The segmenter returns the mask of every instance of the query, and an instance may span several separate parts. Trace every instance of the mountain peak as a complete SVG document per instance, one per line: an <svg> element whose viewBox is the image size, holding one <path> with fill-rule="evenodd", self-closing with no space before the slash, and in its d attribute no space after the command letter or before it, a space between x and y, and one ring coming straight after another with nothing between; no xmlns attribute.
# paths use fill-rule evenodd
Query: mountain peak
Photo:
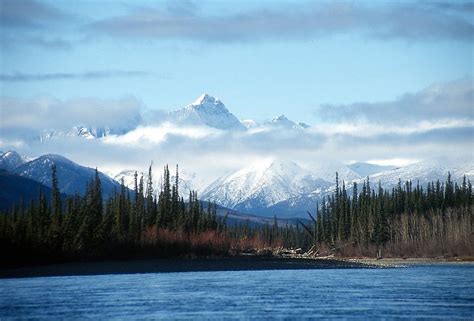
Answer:
<svg viewBox="0 0 474 321"><path fill-rule="evenodd" d="M289 121L289 119L283 114L279 116L272 119L273 123L274 122Z"/></svg>
<svg viewBox="0 0 474 321"><path fill-rule="evenodd" d="M246 130L245 126L241 124L239 120L231 113L219 99L209 95L210 94L202 94L198 99L184 108L176 111L171 114L174 119L180 123L183 123L191 125L205 125L219 129L230 130L234 129L239 130Z"/></svg>
<svg viewBox="0 0 474 321"><path fill-rule="evenodd" d="M192 103L185 108L191 111L195 111L199 113L214 114L230 114L229 110L225 106L220 99L214 97L205 93L200 96Z"/></svg>
<svg viewBox="0 0 474 321"><path fill-rule="evenodd" d="M191 105L195 105L193 106L200 105L209 103L211 104L215 104L216 102L220 102L220 100L206 93L204 93L198 97Z"/></svg>
<svg viewBox="0 0 474 321"><path fill-rule="evenodd" d="M287 118L284 114L274 118L270 121L267 122L268 125L273 126L281 127L291 129L299 129L299 130L308 128L309 127L307 124L303 123L296 123Z"/></svg>

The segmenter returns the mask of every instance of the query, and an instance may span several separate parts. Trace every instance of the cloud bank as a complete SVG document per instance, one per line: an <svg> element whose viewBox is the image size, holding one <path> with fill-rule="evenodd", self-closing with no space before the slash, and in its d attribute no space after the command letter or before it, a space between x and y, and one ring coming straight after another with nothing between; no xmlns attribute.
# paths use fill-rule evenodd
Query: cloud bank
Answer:
<svg viewBox="0 0 474 321"><path fill-rule="evenodd" d="M0 48L7 50L12 50L20 45L52 50L68 50L72 48L71 42L56 35L57 29L71 23L75 20L73 16L60 10L49 4L34 0L4 0L0 2Z"/></svg>
<svg viewBox="0 0 474 321"><path fill-rule="evenodd" d="M99 70L97 71L90 71L82 73L41 73L35 74L18 72L5 74L0 72L0 81L7 82L23 82L38 81L61 80L92 80L112 78L125 77L140 77L149 75L149 73L143 71L129 70Z"/></svg>
<svg viewBox="0 0 474 321"><path fill-rule="evenodd" d="M128 124L139 122L141 118L141 111L142 105L137 99L130 97L113 100L108 100L93 98L87 98L67 100L61 100L48 96L44 96L31 99L24 99L9 97L0 97L1 129L3 134L14 135L18 133L27 131L31 132L50 128L62 130L71 128L74 126L86 124L93 127L123 127L130 128Z"/></svg>
<svg viewBox="0 0 474 321"><path fill-rule="evenodd" d="M472 125L474 118L473 104L474 100L474 82L472 78L468 78L446 83L441 83L435 84L419 92L406 94L393 101L369 103L370 102L362 102L346 105L335 105L327 104L320 107L316 110L316 115L321 118L324 122L345 122L355 119L372 123L381 124L406 124L420 126L420 125L429 126L429 123L443 122L444 124L457 121Z"/></svg>
<svg viewBox="0 0 474 321"><path fill-rule="evenodd" d="M415 93L410 93L388 102L357 103L345 105L322 105L317 112L321 120L309 128L303 129L268 127L258 130L239 131L225 130L204 126L173 123L165 113L155 112L155 119L150 123L138 100L131 98L113 100L83 99L64 101L46 97L27 100L1 97L0 150L13 148L33 157L49 152L58 153L89 166L97 166L111 172L127 169L144 170L152 160L158 165L179 163L182 168L211 180L259 159L270 157L306 164L316 164L320 161L334 160L339 162L396 159L422 159L446 155L472 155L474 148L473 82L470 78L456 81L436 84ZM128 126L131 120L138 120L125 134L113 134L100 139L86 140L78 137L62 136L42 142L30 139L25 135L25 131L31 135L45 128L66 128L81 124L88 126Z"/></svg>
<svg viewBox="0 0 474 321"><path fill-rule="evenodd" d="M271 7L224 15L198 14L194 3L187 2L180 6L178 10L162 10L155 8L142 8L134 10L125 15L108 18L90 24L89 29L91 33L97 33L119 38L176 39L187 39L196 41L217 42L223 43L271 40L280 39L312 39L340 33L355 32L379 39L402 39L412 41L422 41L453 40L470 42L473 40L474 28L472 21L472 10L463 10L458 6L446 2L430 3L386 3L382 6L352 2L319 2L308 5L289 4L279 10Z"/></svg>

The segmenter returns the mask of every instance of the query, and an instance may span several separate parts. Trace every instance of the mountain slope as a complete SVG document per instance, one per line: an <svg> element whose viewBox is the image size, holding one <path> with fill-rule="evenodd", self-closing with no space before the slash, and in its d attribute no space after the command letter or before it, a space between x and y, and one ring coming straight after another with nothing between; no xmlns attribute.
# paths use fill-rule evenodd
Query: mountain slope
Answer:
<svg viewBox="0 0 474 321"><path fill-rule="evenodd" d="M171 119L179 124L199 126L200 125L204 125L220 129L229 130L246 130L245 126L230 112L220 100L207 94L203 94L194 102L182 109L175 111L170 114Z"/></svg>
<svg viewBox="0 0 474 321"><path fill-rule="evenodd" d="M33 180L1 170L0 171L0 210L4 210L6 211L11 210L13 205L19 205L21 201L24 205L28 205L32 201L37 201L39 196L40 189L44 194L48 202L50 201L51 193L51 189Z"/></svg>
<svg viewBox="0 0 474 321"><path fill-rule="evenodd" d="M257 214L264 214L269 215L264 210L272 205L292 197L310 192L317 186L329 186L330 183L315 177L308 171L302 168L295 163L291 162L276 161L269 159L253 164L232 174L223 177L217 180L203 191L203 199L215 201L217 204L244 212L251 212Z"/></svg>
<svg viewBox="0 0 474 321"><path fill-rule="evenodd" d="M1 154L0 157L0 170L12 171L12 170L26 162L26 159L20 156L17 152L13 151L8 151L6 152Z"/></svg>
<svg viewBox="0 0 474 321"><path fill-rule="evenodd" d="M73 195L77 192L82 195L85 194L86 186L95 175L95 170L78 164L62 156L53 154L48 154L40 157L15 168L13 172L19 175L33 180L50 187L52 186L51 179L51 168L53 164L56 164L59 183L59 188L62 193ZM106 198L116 190L119 191L120 184L99 171L99 177L101 181L103 194Z"/></svg>
<svg viewBox="0 0 474 321"><path fill-rule="evenodd" d="M264 123L264 126L268 127L272 127L278 129L296 129L301 130L305 129L309 127L309 125L300 122L296 123L290 120L284 115L279 115L281 116L276 117L271 120Z"/></svg>
<svg viewBox="0 0 474 321"><path fill-rule="evenodd" d="M472 181L474 177L474 163L472 159L468 157L460 158L439 157L422 161L417 163L371 175L370 178L371 182L375 183L381 181L383 188L390 188L398 184L399 179L403 182L410 179L415 185L417 181L423 186L429 182L439 180L443 182L445 181L449 171L453 181L461 182L464 175Z"/></svg>
<svg viewBox="0 0 474 321"><path fill-rule="evenodd" d="M390 189L396 186L401 179L402 185L405 181L410 180L415 184L418 182L425 188L428 182L439 180L444 183L450 171L453 181L460 183L465 175L467 179L473 181L474 177L474 161L470 158L459 158L455 159L441 158L436 158L423 161L402 167L374 174L369 176L372 188L379 182L384 189ZM321 202L324 196L328 196L332 194L335 189L335 184L322 189L316 189L307 194L302 194L275 204L268 208L268 211L282 213L289 217L306 217L306 211L314 211L317 204ZM361 178L356 180L346 181L346 188L348 193L352 194L352 182L356 182L360 186L366 178Z"/></svg>

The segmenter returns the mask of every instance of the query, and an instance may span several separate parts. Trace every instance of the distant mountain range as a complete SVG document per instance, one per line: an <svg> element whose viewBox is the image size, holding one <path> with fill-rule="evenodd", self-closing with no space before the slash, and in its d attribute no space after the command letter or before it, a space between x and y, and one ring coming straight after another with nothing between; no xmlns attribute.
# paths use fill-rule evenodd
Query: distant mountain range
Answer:
<svg viewBox="0 0 474 321"><path fill-rule="evenodd" d="M454 180L461 180L464 175L471 179L474 174L473 157L464 159L448 158L433 159L398 168L361 162L348 165L332 161L307 164L299 164L297 160L265 159L236 170L202 186L198 173L194 174L181 173L179 181L180 192L186 199L190 190L198 190L201 199L215 201L222 206L236 211L268 216L291 217L306 216L306 210L313 210L319 201L334 190L335 173L338 172L340 181L350 185L354 182L360 182L368 176L373 183L380 182L384 188L390 188L397 184L399 179L417 181L423 184L432 180L444 180L450 170ZM203 126L219 130L242 132L250 134L265 131L280 133L286 131L299 134L310 126L300 122L293 122L283 115L261 123L250 119L240 120L228 110L220 100L207 94L202 94L197 100L181 109L164 114L145 126L158 126L165 122L180 126ZM81 166L59 155L47 155L31 160L10 151L0 155L0 168L23 177L31 179L47 186L51 186L51 167L53 163L57 164L61 191L67 194L84 193L86 184L93 176L94 169ZM53 139L64 136L70 136L93 140L105 139L111 135L122 135L134 130L143 123L144 118L131 119L129 125L118 128L95 128L85 125L77 126L68 131L50 129L42 132L41 140ZM125 169L109 176L100 173L104 193L108 195L120 187L118 182L122 179L129 188L133 188L135 169ZM160 190L161 180L154 178L155 190ZM171 174L175 171L170 168Z"/></svg>
<svg viewBox="0 0 474 321"><path fill-rule="evenodd" d="M0 153L0 210L10 210L13 205L27 204L31 201L37 201L40 189L49 203L51 196L51 169L54 163L57 168L59 187L63 197L76 194L84 195L86 184L95 176L95 170L78 164L60 155L47 154L31 160L18 154L14 151ZM219 216L226 217L229 224L248 224L252 225L273 224L273 218L262 217L241 212L218 205L217 213ZM120 189L120 183L99 171L104 198ZM130 189L134 189L134 177L135 171L123 171L115 176L120 180L124 179L124 184ZM191 181L179 178L180 194L186 199L192 188ZM294 219L279 219L277 224L286 225L284 224L294 225L298 221ZM159 192L162 182L154 178L154 185L155 192ZM145 184L148 176L139 172L139 176L143 175ZM176 177L172 176L170 181L174 182ZM207 207L207 203L203 201L203 205Z"/></svg>
<svg viewBox="0 0 474 321"><path fill-rule="evenodd" d="M59 187L61 193L72 195L78 193L82 195L85 193L87 184L95 176L95 169L79 165L64 157L59 155L50 154L44 155L29 161L14 151L9 151L0 155L0 170L5 170L12 174L15 174L21 177L30 179L41 184L51 188L52 184L51 179L51 169L54 163L57 168ZM119 191L120 184L103 173L99 172L99 176L101 180L103 192L105 197L111 195L115 190Z"/></svg>
<svg viewBox="0 0 474 321"><path fill-rule="evenodd" d="M85 139L101 139L113 135L123 135L135 129L139 126L156 126L161 123L168 122L176 125L185 126L204 126L221 130L230 131L274 130L304 130L311 127L304 123L291 121L286 116L282 115L261 123L250 119L240 120L226 108L223 102L219 99L207 94L203 94L193 102L183 108L166 113L159 113L159 116L148 117L138 117L130 120L128 124L119 128L109 127L96 127L85 124L81 124L69 129L56 129L54 128L44 129L39 133L38 138L42 142L63 137L79 137Z"/></svg>
<svg viewBox="0 0 474 321"><path fill-rule="evenodd" d="M368 176L373 185L380 182L384 188L390 189L398 184L399 180L403 182L410 179L414 184L418 182L424 186L430 181L445 180L449 171L453 180L459 182L466 176L471 181L474 176L474 161L470 158L449 158L445 157L427 160L406 166L395 168L364 163L357 163L349 165L339 164L335 162L314 164L302 166L295 162L272 159L262 160L219 178L200 191L200 199L213 201L221 206L220 214L228 213L236 219L246 217L251 220L262 221L262 217L294 218L307 216L306 211L314 211L316 205L323 197L331 194L335 189L334 178L338 171L340 183L344 182L349 192L354 182L360 184ZM87 183L93 178L95 170L75 163L59 155L48 154L31 160L12 151L0 154L0 170L7 171L9 176L4 175L1 187L6 192L5 183L9 177L18 181L18 185L25 186L30 182L31 188L27 188L23 200L30 199L33 191L41 185L51 188L51 168L53 164L57 165L60 192L71 195L75 193L84 194ZM111 177L99 172L105 197L119 190L120 184L116 181L123 179L128 188L133 189L135 171L125 170ZM186 174L179 178L180 193L186 200L190 190L194 189L195 175ZM154 177L154 191L160 191L162 181ZM3 199L16 199L10 194ZM9 190L16 190L10 183ZM29 179L23 182L20 178ZM146 184L147 177L143 175Z"/></svg>
<svg viewBox="0 0 474 321"><path fill-rule="evenodd" d="M314 211L318 202L321 202L323 197L331 194L335 189L335 173L339 173L340 184L345 183L348 191L350 191L354 182L361 185L368 176L373 185L380 182L383 188L390 189L398 184L399 180L403 182L410 180L415 184L419 182L424 187L428 182L439 180L444 183L450 171L453 181L461 182L464 176L471 180L474 178L474 161L469 158L450 159L446 158L436 158L397 168L362 163L358 163L346 166L342 164L330 164L305 168L293 162L269 161L254 164L218 179L202 192L203 199L211 199L224 206L241 211L264 216L293 217L305 217L308 210Z"/></svg>

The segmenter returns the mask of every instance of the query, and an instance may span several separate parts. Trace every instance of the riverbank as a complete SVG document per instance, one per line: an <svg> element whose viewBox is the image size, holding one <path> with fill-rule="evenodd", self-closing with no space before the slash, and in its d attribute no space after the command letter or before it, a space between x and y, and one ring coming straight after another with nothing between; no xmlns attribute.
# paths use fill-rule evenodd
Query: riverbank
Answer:
<svg viewBox="0 0 474 321"><path fill-rule="evenodd" d="M36 277L45 276L68 276L91 275L120 274L151 273L187 272L206 271L234 271L257 270L289 270L312 269L333 269L356 268L373 268L378 267L374 264L338 259L320 259L286 258L251 256L240 256L236 257L210 258L186 259L158 259L90 262L66 263L45 265L29 266L13 268L0 268L0 278Z"/></svg>
<svg viewBox="0 0 474 321"><path fill-rule="evenodd" d="M346 258L347 262L359 263L382 267L398 267L420 265L443 264L474 264L474 257L450 257L446 258L442 257L443 258L384 258L380 259L372 258Z"/></svg>

